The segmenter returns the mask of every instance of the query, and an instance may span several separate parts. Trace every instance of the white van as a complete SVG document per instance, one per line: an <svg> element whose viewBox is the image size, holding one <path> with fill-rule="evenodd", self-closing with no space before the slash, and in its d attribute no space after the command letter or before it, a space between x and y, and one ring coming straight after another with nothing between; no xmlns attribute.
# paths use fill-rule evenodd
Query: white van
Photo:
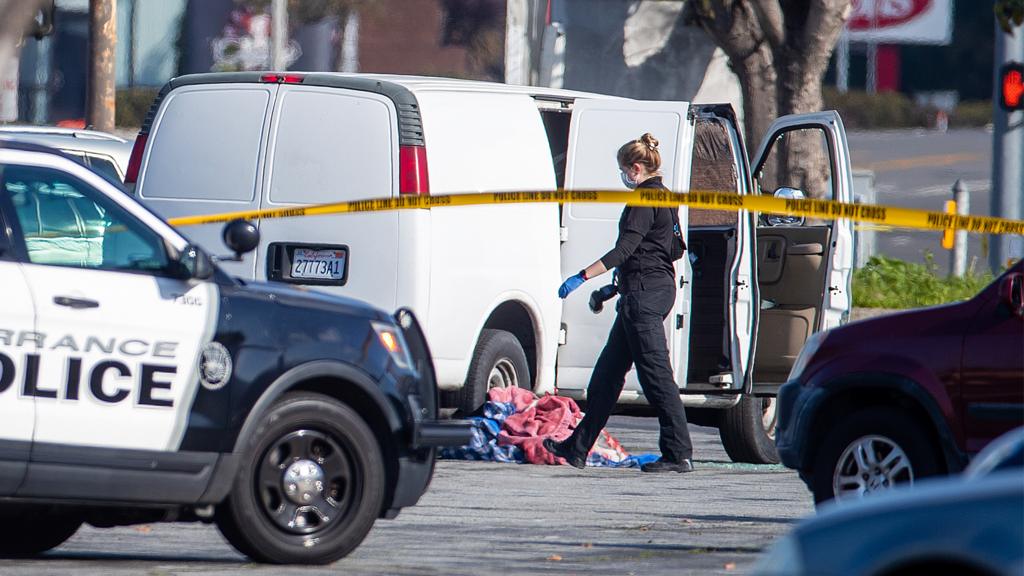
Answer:
<svg viewBox="0 0 1024 576"><path fill-rule="evenodd" d="M648 131L660 139L665 185L679 192L710 188L747 194L814 186L809 195L850 201L851 176L844 128L834 112L782 118L772 126L752 171L731 106L631 100L571 91L437 78L290 72L205 74L175 78L162 89L138 137L128 175L140 199L165 217L223 212L402 195L529 190L622 188L614 155L621 144ZM260 249L225 268L241 277L287 282L365 300L381 308L411 307L424 322L440 385L453 405L467 412L481 405L489 387L514 385L583 399L591 370L614 318L612 301L596 316L587 306L594 281L561 302L556 293L560 282L604 253L614 242L621 205L578 203L465 207L262 220ZM677 263L680 284L675 313L665 322L675 371L685 405L714 412L690 411L692 419L719 425L726 448L735 461L774 462L774 395L810 333L841 324L850 307L849 284L853 258L851 222L768 219L749 212L692 211L679 209L691 254ZM212 251L219 247L219 225L190 229L190 236ZM816 158L818 167L788 176L788 157ZM632 372L620 403L645 403Z"/></svg>

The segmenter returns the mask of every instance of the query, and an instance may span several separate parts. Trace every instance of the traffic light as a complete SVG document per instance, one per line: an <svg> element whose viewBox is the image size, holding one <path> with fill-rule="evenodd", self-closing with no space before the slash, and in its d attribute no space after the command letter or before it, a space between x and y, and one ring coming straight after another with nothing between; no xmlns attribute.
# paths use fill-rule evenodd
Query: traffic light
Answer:
<svg viewBox="0 0 1024 576"><path fill-rule="evenodd" d="M1010 111L1024 110L1024 64L1016 62L1012 62L1002 66L1000 70L1000 104L1003 109Z"/></svg>

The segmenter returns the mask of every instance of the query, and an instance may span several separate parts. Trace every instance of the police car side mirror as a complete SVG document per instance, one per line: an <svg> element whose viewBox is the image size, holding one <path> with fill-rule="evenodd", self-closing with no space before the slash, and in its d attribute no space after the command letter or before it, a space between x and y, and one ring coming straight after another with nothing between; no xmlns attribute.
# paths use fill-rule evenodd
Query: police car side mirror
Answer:
<svg viewBox="0 0 1024 576"><path fill-rule="evenodd" d="M188 245L175 260L174 272L174 276L183 279L190 279L205 280L211 278L215 272L215 267L211 258L203 251L199 247L192 245Z"/></svg>
<svg viewBox="0 0 1024 576"><path fill-rule="evenodd" d="M240 261L243 255L256 249L260 241L260 235L258 230L254 224L246 220L240 219L236 219L227 223L222 232L222 237L225 244L234 254L234 261Z"/></svg>

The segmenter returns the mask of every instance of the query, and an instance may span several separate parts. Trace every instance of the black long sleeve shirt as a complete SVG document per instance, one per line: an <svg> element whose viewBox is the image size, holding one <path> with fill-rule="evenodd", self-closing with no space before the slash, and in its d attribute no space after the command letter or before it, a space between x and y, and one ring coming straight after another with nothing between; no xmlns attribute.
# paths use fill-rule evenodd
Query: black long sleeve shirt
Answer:
<svg viewBox="0 0 1024 576"><path fill-rule="evenodd" d="M615 246L600 259L607 269L619 268L619 278L620 292L625 293L638 288L643 283L663 283L666 279L669 284L673 284L674 268L671 256L671 243L674 239L673 229L674 223L669 208L639 207L625 206L618 225L619 233ZM660 177L652 177L640 184L637 188L658 189L666 189Z"/></svg>

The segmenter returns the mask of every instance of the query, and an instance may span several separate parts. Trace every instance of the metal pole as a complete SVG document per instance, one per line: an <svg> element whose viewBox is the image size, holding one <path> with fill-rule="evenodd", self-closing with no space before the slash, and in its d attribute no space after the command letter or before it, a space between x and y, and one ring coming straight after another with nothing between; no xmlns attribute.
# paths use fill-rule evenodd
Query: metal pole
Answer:
<svg viewBox="0 0 1024 576"><path fill-rule="evenodd" d="M866 85L866 92L869 94L875 94L877 90L877 45L874 40L870 40L867 45L867 62Z"/></svg>
<svg viewBox="0 0 1024 576"><path fill-rule="evenodd" d="M1024 27L1017 26L1011 35L1006 34L996 25L994 90L993 141L993 178L991 196L991 215L999 217L1017 219L1022 218L1022 198L1024 185L1024 111L1009 112L1002 109L998 102L1001 91L999 72L1001 65L1010 61L1024 62ZM1008 235L990 236L990 267L997 273L1007 266L1010 259L1023 257L1020 239Z"/></svg>
<svg viewBox="0 0 1024 576"><path fill-rule="evenodd" d="M967 267L967 243L968 239L966 230L956 230L954 237L954 245L951 260L951 275L959 278L965 275ZM957 214L962 215L966 215L970 213L969 208L970 197L968 188L959 178L955 183L952 189Z"/></svg>
<svg viewBox="0 0 1024 576"><path fill-rule="evenodd" d="M286 55L286 49L288 41L288 23L287 0L272 0L271 35L271 68L276 71L282 71L287 68Z"/></svg>
<svg viewBox="0 0 1024 576"><path fill-rule="evenodd" d="M89 37L90 55L87 100L86 125L101 131L112 131L115 126L116 89L115 83L116 39L116 4L114 0L90 0L90 20Z"/></svg>
<svg viewBox="0 0 1024 576"><path fill-rule="evenodd" d="M358 11L353 8L348 11L345 18L341 56L341 72L354 73L359 71L359 31L360 17Z"/></svg>
<svg viewBox="0 0 1024 576"><path fill-rule="evenodd" d="M529 56L530 48L528 40L529 20L530 11L528 0L508 0L506 10L505 77L506 84L523 85L529 85Z"/></svg>
<svg viewBox="0 0 1024 576"><path fill-rule="evenodd" d="M36 70L32 122L36 124L47 124L49 117L49 95L51 80L52 56L52 40L49 36L40 40L37 45Z"/></svg>
<svg viewBox="0 0 1024 576"><path fill-rule="evenodd" d="M845 29L841 34L837 49L837 81L837 88L842 94L848 91L849 68L850 46L848 33Z"/></svg>

